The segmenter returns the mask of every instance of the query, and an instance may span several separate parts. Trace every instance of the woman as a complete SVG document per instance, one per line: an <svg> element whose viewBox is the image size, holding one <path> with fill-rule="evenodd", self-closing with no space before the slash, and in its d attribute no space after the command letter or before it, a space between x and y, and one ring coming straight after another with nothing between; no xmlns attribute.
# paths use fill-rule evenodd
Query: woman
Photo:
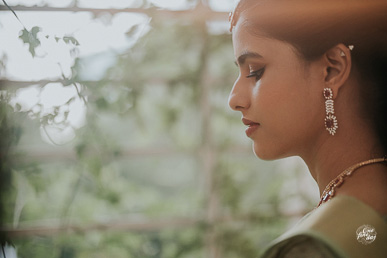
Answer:
<svg viewBox="0 0 387 258"><path fill-rule="evenodd" d="M363 1L357 0L327 1L271 0L267 1L241 0L230 18L234 52L240 72L228 99L231 109L242 112L242 122L247 126L246 135L251 138L255 155L265 161L298 155L304 160L319 187L321 199L314 210L309 213L292 229L274 241L262 257L387 257L387 169L386 165L387 141L387 1Z"/></svg>

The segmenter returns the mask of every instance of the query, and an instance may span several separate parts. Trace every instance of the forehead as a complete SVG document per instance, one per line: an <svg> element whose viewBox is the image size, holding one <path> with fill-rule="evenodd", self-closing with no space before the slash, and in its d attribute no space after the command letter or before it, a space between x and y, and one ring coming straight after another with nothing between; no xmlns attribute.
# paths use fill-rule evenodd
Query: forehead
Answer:
<svg viewBox="0 0 387 258"><path fill-rule="evenodd" d="M267 13L264 2L258 1L254 3L248 0L241 3L246 3L237 7L234 14L231 22L232 28L232 37L234 45L240 47L240 46L249 45L252 43L267 41L269 37L264 31L260 29L259 22L263 22L267 17Z"/></svg>
<svg viewBox="0 0 387 258"><path fill-rule="evenodd" d="M264 35L264 33L260 33L259 29L255 28L253 24L249 18L245 15L241 14L232 32L232 37L235 55L237 56L244 52L248 52L253 50L257 51L258 50L263 51L264 48L269 46L270 41L276 41Z"/></svg>
<svg viewBox="0 0 387 258"><path fill-rule="evenodd" d="M232 36L234 51L235 58L238 59L242 55L246 53L257 53L263 57L262 61L263 60L277 63L278 62L282 62L281 60L298 58L295 48L290 44L286 42L278 40L268 36L262 31L257 28L255 23L249 18L249 16L242 13L239 18L232 32Z"/></svg>

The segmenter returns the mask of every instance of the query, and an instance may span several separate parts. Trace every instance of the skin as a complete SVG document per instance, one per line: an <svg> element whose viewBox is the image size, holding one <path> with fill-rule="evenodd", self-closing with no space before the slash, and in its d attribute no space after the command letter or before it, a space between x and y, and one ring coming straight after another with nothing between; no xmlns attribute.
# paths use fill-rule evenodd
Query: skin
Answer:
<svg viewBox="0 0 387 258"><path fill-rule="evenodd" d="M293 156L299 156L304 160L317 183L321 194L327 184L345 169L359 162L378 157L382 157L385 153L379 144L378 138L365 116L361 116L363 108L360 103L359 88L361 84L355 72L351 72L351 53L347 46L339 44L326 52L323 56L312 62L306 62L290 44L254 33L249 29L252 9L241 12L236 19L232 33L235 57L240 73L229 96L229 105L233 110L241 112L243 118L260 124L250 137L253 143L253 150L257 157L266 160L270 160ZM337 190L336 195L350 195L364 202L383 215L387 215L387 170L385 165L379 163L360 168ZM322 95L324 87L333 89L335 105L335 114L340 124L335 136L331 136L324 127L325 109L325 100ZM257 70L263 75L257 78L247 76Z"/></svg>

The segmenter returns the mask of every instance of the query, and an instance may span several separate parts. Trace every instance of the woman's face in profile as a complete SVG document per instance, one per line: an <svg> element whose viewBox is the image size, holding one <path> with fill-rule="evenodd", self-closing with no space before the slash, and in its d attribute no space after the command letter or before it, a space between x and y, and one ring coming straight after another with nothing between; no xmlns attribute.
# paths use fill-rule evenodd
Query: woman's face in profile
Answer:
<svg viewBox="0 0 387 258"><path fill-rule="evenodd" d="M320 130L324 130L324 102L322 94L322 87L319 83L323 75L318 66L318 62L307 63L301 58L290 44L275 39L253 35L248 28L249 24L243 15L238 20L233 30L233 39L234 53L240 73L235 82L229 97L229 104L232 109L241 112L245 122L248 126L245 134L253 140L253 148L256 155L262 159L275 159L295 155L300 155L302 151L306 150L307 145L315 141Z"/></svg>

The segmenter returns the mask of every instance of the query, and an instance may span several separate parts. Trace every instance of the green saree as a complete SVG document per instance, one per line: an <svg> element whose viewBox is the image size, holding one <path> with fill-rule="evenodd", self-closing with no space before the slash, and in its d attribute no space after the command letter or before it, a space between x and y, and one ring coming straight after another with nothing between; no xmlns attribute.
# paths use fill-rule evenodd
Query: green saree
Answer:
<svg viewBox="0 0 387 258"><path fill-rule="evenodd" d="M387 258L387 222L376 211L364 203L352 197L343 195L339 195L306 215L290 230L272 242L261 257L266 258L303 258L301 257L322 258ZM364 225L369 225L370 231L363 231Z"/></svg>

